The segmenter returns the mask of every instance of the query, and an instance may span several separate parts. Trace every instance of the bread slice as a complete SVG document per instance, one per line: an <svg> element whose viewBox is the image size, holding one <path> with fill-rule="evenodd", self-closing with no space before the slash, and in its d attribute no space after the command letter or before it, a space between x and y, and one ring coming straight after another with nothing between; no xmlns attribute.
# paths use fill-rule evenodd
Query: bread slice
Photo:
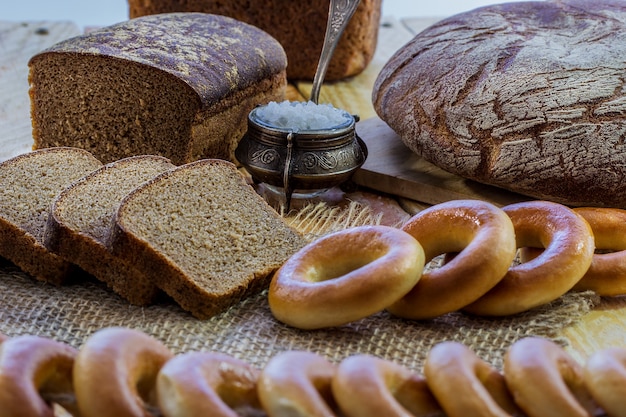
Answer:
<svg viewBox="0 0 626 417"><path fill-rule="evenodd" d="M160 292L151 279L135 268L112 254L108 247L114 213L122 199L136 187L163 172L176 167L165 157L144 155L123 159L106 165L76 182L59 194L53 203L49 215L44 236L44 243L47 248L104 282L115 292L133 304L146 305L153 303L157 298Z"/></svg>
<svg viewBox="0 0 626 417"><path fill-rule="evenodd" d="M36 279L58 285L66 281L74 267L71 263L47 250L43 244L43 236L50 205L59 193L75 181L102 166L101 162L88 152L77 148L49 148L20 155L0 163L0 256L9 260Z"/></svg>
<svg viewBox="0 0 626 417"><path fill-rule="evenodd" d="M201 319L209 318L250 295L266 288L273 272L290 256L305 244L304 237L288 226L278 214L258 195L232 163L221 160L202 160L170 170L134 190L122 201L116 215L116 223L112 243L113 251L141 269L149 276L184 309Z"/></svg>

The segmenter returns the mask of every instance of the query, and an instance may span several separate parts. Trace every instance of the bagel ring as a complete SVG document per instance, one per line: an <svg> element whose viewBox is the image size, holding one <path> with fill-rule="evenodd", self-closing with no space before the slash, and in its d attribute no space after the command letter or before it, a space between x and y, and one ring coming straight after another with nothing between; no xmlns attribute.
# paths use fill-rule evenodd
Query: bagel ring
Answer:
<svg viewBox="0 0 626 417"><path fill-rule="evenodd" d="M157 377L157 396L160 409L165 417L193 416L234 417L241 415L237 410L252 410L260 408L257 393L257 381L259 372L249 364L225 354L206 352L188 352L174 357L166 363L160 370Z"/></svg>
<svg viewBox="0 0 626 417"><path fill-rule="evenodd" d="M156 407L155 388L158 371L173 355L168 348L159 341L145 333L128 328L110 327L98 331L89 337L80 350L76 358L73 373L77 403L82 417L118 417L122 416L143 417L151 414L145 411Z"/></svg>
<svg viewBox="0 0 626 417"><path fill-rule="evenodd" d="M441 415L442 410L431 393L424 378L420 375L411 371L396 363L369 355L362 354L351 356L345 359L339 364L332 382L332 386L334 397L345 417L396 417Z"/></svg>
<svg viewBox="0 0 626 417"><path fill-rule="evenodd" d="M626 210L611 208L583 207L574 209L575 212L581 215L589 224L592 230L596 250L609 251L605 253L594 253L591 264L584 276L576 284L571 290L578 291L592 290L601 296L613 296L626 294ZM521 258L524 263L541 255L542 249L528 247L522 249Z"/></svg>
<svg viewBox="0 0 626 417"><path fill-rule="evenodd" d="M338 326L363 318L383 310L408 292L419 281L424 265L424 252L419 242L402 230L387 226L359 226L326 235L307 245L288 259L274 275L270 284L268 299L271 310L276 319L291 326L303 329L311 329Z"/></svg>
<svg viewBox="0 0 626 417"><path fill-rule="evenodd" d="M511 266L506 274L498 284L475 302L462 309L473 314L491 316L499 316L516 314L553 301L572 289L589 268L595 250L593 234L589 225L583 217L564 205L546 201L529 201L502 207L514 224L517 247L541 247L545 249L540 255L530 261L515 266Z"/></svg>
<svg viewBox="0 0 626 417"><path fill-rule="evenodd" d="M515 258L516 250L513 224L508 216L500 209L492 204L477 200L455 200L433 206L416 214L404 225L403 230L418 240L424 249L427 263L440 254L460 252L454 258L440 267L423 273L422 278L406 296L386 309L395 316L411 319L428 319L458 310L477 299L493 287L503 277Z"/></svg>
<svg viewBox="0 0 626 417"><path fill-rule="evenodd" d="M584 368L584 375L585 383L591 394L596 401L606 413L612 417L626 417L626 410L624 407L624 400L626 397L626 348L608 348L598 351L588 358Z"/></svg>
<svg viewBox="0 0 626 417"><path fill-rule="evenodd" d="M285 351L273 357L261 372L257 389L260 401L269 417L292 416L323 417L335 415L333 411L335 405L331 390L331 382L335 372L335 365L321 356L311 352L301 351Z"/></svg>
<svg viewBox="0 0 626 417"><path fill-rule="evenodd" d="M579 291L592 290L602 296L612 296L626 294L626 210L611 208L586 208L575 208L574 211L583 216L589 224L593 232L596 249L612 251L608 253L598 253L594 254L590 267L581 280L574 286L574 290Z"/></svg>
<svg viewBox="0 0 626 417"><path fill-rule="evenodd" d="M519 407L530 417L541 417L545 416L562 417L588 417L594 414L595 406L591 396L584 383L583 368L568 353L555 343L548 340L536 337L529 337L515 342L506 352L504 360L504 372L509 389Z"/></svg>
<svg viewBox="0 0 626 417"><path fill-rule="evenodd" d="M504 376L488 363L480 358L466 346L460 343L451 341L438 343L428 353L424 367L424 375L431 391L448 417L502 417L512 415L520 415L519 410L508 390Z"/></svg>
<svg viewBox="0 0 626 417"><path fill-rule="evenodd" d="M16 337L5 340L0 346L0 414L4 417L22 417L29 416L52 417L56 414L51 404L58 404L73 416L79 415L76 408L72 375L73 366L77 352L74 348L66 344L43 337L29 335Z"/></svg>

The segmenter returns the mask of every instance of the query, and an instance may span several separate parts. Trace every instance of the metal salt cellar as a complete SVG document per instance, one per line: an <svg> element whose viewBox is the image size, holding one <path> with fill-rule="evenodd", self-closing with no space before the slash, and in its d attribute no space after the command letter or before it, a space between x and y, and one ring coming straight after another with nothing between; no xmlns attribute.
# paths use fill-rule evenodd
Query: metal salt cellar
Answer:
<svg viewBox="0 0 626 417"><path fill-rule="evenodd" d="M345 122L319 130L298 130L275 126L263 122L257 115L258 107L248 115L248 130L238 145L235 155L239 162L245 167L256 182L263 183L284 195L288 210L293 196L309 197L319 194L348 180L355 171L364 163L367 156L366 144L356 134L355 126L359 118L341 110L345 115ZM323 47L317 69L314 78L310 100L317 105L321 87L331 58L342 33L356 10L360 0L330 0L329 15Z"/></svg>

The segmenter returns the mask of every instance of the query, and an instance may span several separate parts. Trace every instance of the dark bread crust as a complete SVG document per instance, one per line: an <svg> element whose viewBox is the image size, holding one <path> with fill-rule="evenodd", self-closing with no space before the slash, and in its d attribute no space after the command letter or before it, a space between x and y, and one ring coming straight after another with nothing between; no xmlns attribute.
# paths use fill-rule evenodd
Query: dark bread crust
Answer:
<svg viewBox="0 0 626 417"><path fill-rule="evenodd" d="M497 186L536 198L547 199L571 205L585 205L626 207L626 119L626 89L624 83L626 44L626 5L623 1L600 0L573 0L508 3L481 8L443 20L420 33L390 60L381 72L374 86L373 101L378 115L400 135L410 149L442 168L466 178Z"/></svg>
<svg viewBox="0 0 626 417"><path fill-rule="evenodd" d="M253 26L222 16L199 13L173 13L156 16L149 16L120 23L60 42L30 59L30 66L43 56L53 53L103 56L139 64L166 72L185 83L197 94L203 110L212 113L222 111L216 105L235 92L272 77L286 68L286 57L280 45L266 33Z"/></svg>
<svg viewBox="0 0 626 417"><path fill-rule="evenodd" d="M277 39L284 46L289 62L287 72L290 79L313 79L322 47L328 17L329 1L260 0L248 1L233 0L227 1L203 0L129 0L129 13L131 18L161 13L182 12L201 12L225 15L261 28ZM328 81L341 79L361 73L372 60L376 47L381 14L381 0L362 0L345 31L334 53L325 78Z"/></svg>

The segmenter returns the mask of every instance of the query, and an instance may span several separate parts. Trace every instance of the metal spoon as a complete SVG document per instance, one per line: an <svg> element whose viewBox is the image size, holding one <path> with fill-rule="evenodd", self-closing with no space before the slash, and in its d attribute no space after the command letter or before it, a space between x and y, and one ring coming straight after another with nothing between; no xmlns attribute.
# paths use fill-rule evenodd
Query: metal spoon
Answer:
<svg viewBox="0 0 626 417"><path fill-rule="evenodd" d="M310 100L315 103L318 104L320 90L324 80L329 63L336 47L343 32L357 8L361 0L330 0L329 15L327 24L324 42L318 66L314 77Z"/></svg>

